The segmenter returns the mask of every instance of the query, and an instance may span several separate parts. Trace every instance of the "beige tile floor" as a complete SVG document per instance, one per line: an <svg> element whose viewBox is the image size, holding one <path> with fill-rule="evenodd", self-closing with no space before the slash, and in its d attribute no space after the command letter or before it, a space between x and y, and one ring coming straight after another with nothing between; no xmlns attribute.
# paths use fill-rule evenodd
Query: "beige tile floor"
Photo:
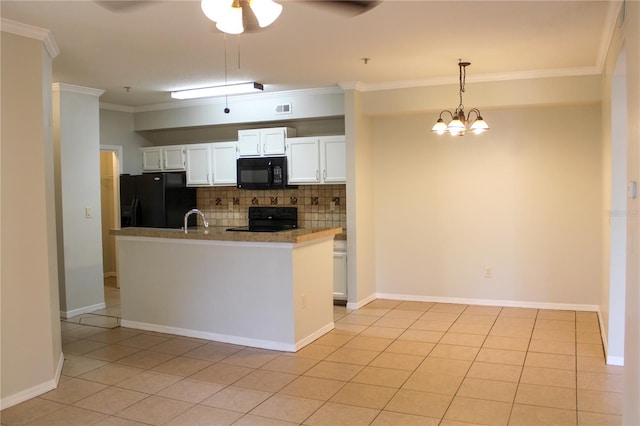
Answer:
<svg viewBox="0 0 640 426"><path fill-rule="evenodd" d="M59 388L1 412L1 425L232 425L455 425L478 424L515 425L621 425L623 368L605 365L596 313L378 300L354 312L342 307L334 307L336 329L296 353L285 353L117 327L112 320L61 321L65 362ZM105 288L108 306L102 315L119 316L118 290L109 286Z"/></svg>

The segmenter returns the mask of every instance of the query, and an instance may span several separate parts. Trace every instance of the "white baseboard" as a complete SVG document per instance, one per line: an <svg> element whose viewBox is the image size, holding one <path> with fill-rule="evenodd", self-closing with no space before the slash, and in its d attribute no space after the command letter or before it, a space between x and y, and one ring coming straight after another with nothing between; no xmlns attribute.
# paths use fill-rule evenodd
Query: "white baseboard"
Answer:
<svg viewBox="0 0 640 426"><path fill-rule="evenodd" d="M441 303L462 304L486 306L497 306L508 307L563 310L599 312L599 305L573 304L524 301L480 299L464 298L439 297L378 293L375 298L406 301L417 301Z"/></svg>
<svg viewBox="0 0 640 426"><path fill-rule="evenodd" d="M87 313L106 308L106 304L104 302L97 304L88 306L76 309L69 311L60 311L60 316L67 319Z"/></svg>
<svg viewBox="0 0 640 426"><path fill-rule="evenodd" d="M60 378L64 361L64 356L61 352L58 362L54 378L25 390L9 396L0 399L0 410L6 409L43 394L57 388Z"/></svg>
<svg viewBox="0 0 640 426"><path fill-rule="evenodd" d="M606 356L606 364L609 365L620 366L624 366L624 357Z"/></svg>
<svg viewBox="0 0 640 426"><path fill-rule="evenodd" d="M121 326L124 327L170 334L203 339L232 344L288 352L295 352L335 328L333 322L324 326L319 330L304 338L294 344L290 343L265 340L248 338L238 336L226 335L196 330L186 329L121 319Z"/></svg>
<svg viewBox="0 0 640 426"><path fill-rule="evenodd" d="M598 310L598 317L601 337L605 354L605 361L607 365L624 366L624 356L612 356L608 354L608 343L606 330L604 328L604 323L601 312Z"/></svg>
<svg viewBox="0 0 640 426"><path fill-rule="evenodd" d="M375 294L373 294L359 301L355 302L348 302L346 306L348 310L349 309L359 309L378 298L380 298Z"/></svg>
<svg viewBox="0 0 640 426"><path fill-rule="evenodd" d="M299 350L321 337L335 328L333 321L320 329L308 336L295 343L295 351Z"/></svg>

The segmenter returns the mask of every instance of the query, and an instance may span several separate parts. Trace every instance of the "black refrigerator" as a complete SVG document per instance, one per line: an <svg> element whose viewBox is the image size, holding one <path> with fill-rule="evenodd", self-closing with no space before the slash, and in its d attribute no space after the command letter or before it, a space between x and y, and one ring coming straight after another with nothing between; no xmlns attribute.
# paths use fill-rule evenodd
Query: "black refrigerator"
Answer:
<svg viewBox="0 0 640 426"><path fill-rule="evenodd" d="M184 172L170 173L153 173L138 175L120 175L121 227L181 228L184 224L184 216L187 211L197 207L196 188L186 187L186 177ZM188 226L196 226L197 220L196 215L190 215Z"/></svg>

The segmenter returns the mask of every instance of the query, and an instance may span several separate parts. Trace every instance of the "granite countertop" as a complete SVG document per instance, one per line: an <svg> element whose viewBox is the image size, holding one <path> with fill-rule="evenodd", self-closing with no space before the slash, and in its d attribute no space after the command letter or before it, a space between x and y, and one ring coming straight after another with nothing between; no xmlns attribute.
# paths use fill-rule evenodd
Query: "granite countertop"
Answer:
<svg viewBox="0 0 640 426"><path fill-rule="evenodd" d="M110 231L110 235L123 236L161 238L185 239L223 241L256 242L300 243L326 237L335 237L344 233L341 227L329 228L302 228L293 230L276 232L248 232L226 231L227 227L219 227L211 226L208 228L200 227L188 229L187 234L181 229L149 228L139 228L135 227L116 229Z"/></svg>

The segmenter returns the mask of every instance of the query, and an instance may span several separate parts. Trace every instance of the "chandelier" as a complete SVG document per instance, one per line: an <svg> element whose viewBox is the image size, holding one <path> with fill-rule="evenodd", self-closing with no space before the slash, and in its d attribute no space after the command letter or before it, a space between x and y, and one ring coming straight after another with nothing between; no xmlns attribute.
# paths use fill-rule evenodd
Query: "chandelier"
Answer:
<svg viewBox="0 0 640 426"><path fill-rule="evenodd" d="M467 130L477 134L490 130L488 125L481 116L480 111L476 108L472 108L465 117L463 101L463 92L465 92L466 68L471 62L463 62L459 59L459 95L460 103L453 113L449 110L445 110L441 112L437 121L431 131L440 135L448 133L454 136L463 136ZM444 121L442 117L445 113L451 116L451 120L447 125ZM474 120L471 119L473 113L475 115Z"/></svg>
<svg viewBox="0 0 640 426"><path fill-rule="evenodd" d="M244 32L247 19L246 14L252 12L261 28L271 25L279 16L282 10L282 6L272 0L201 0L201 7L204 14L211 20L216 22L216 26L220 31L231 34L239 34Z"/></svg>

